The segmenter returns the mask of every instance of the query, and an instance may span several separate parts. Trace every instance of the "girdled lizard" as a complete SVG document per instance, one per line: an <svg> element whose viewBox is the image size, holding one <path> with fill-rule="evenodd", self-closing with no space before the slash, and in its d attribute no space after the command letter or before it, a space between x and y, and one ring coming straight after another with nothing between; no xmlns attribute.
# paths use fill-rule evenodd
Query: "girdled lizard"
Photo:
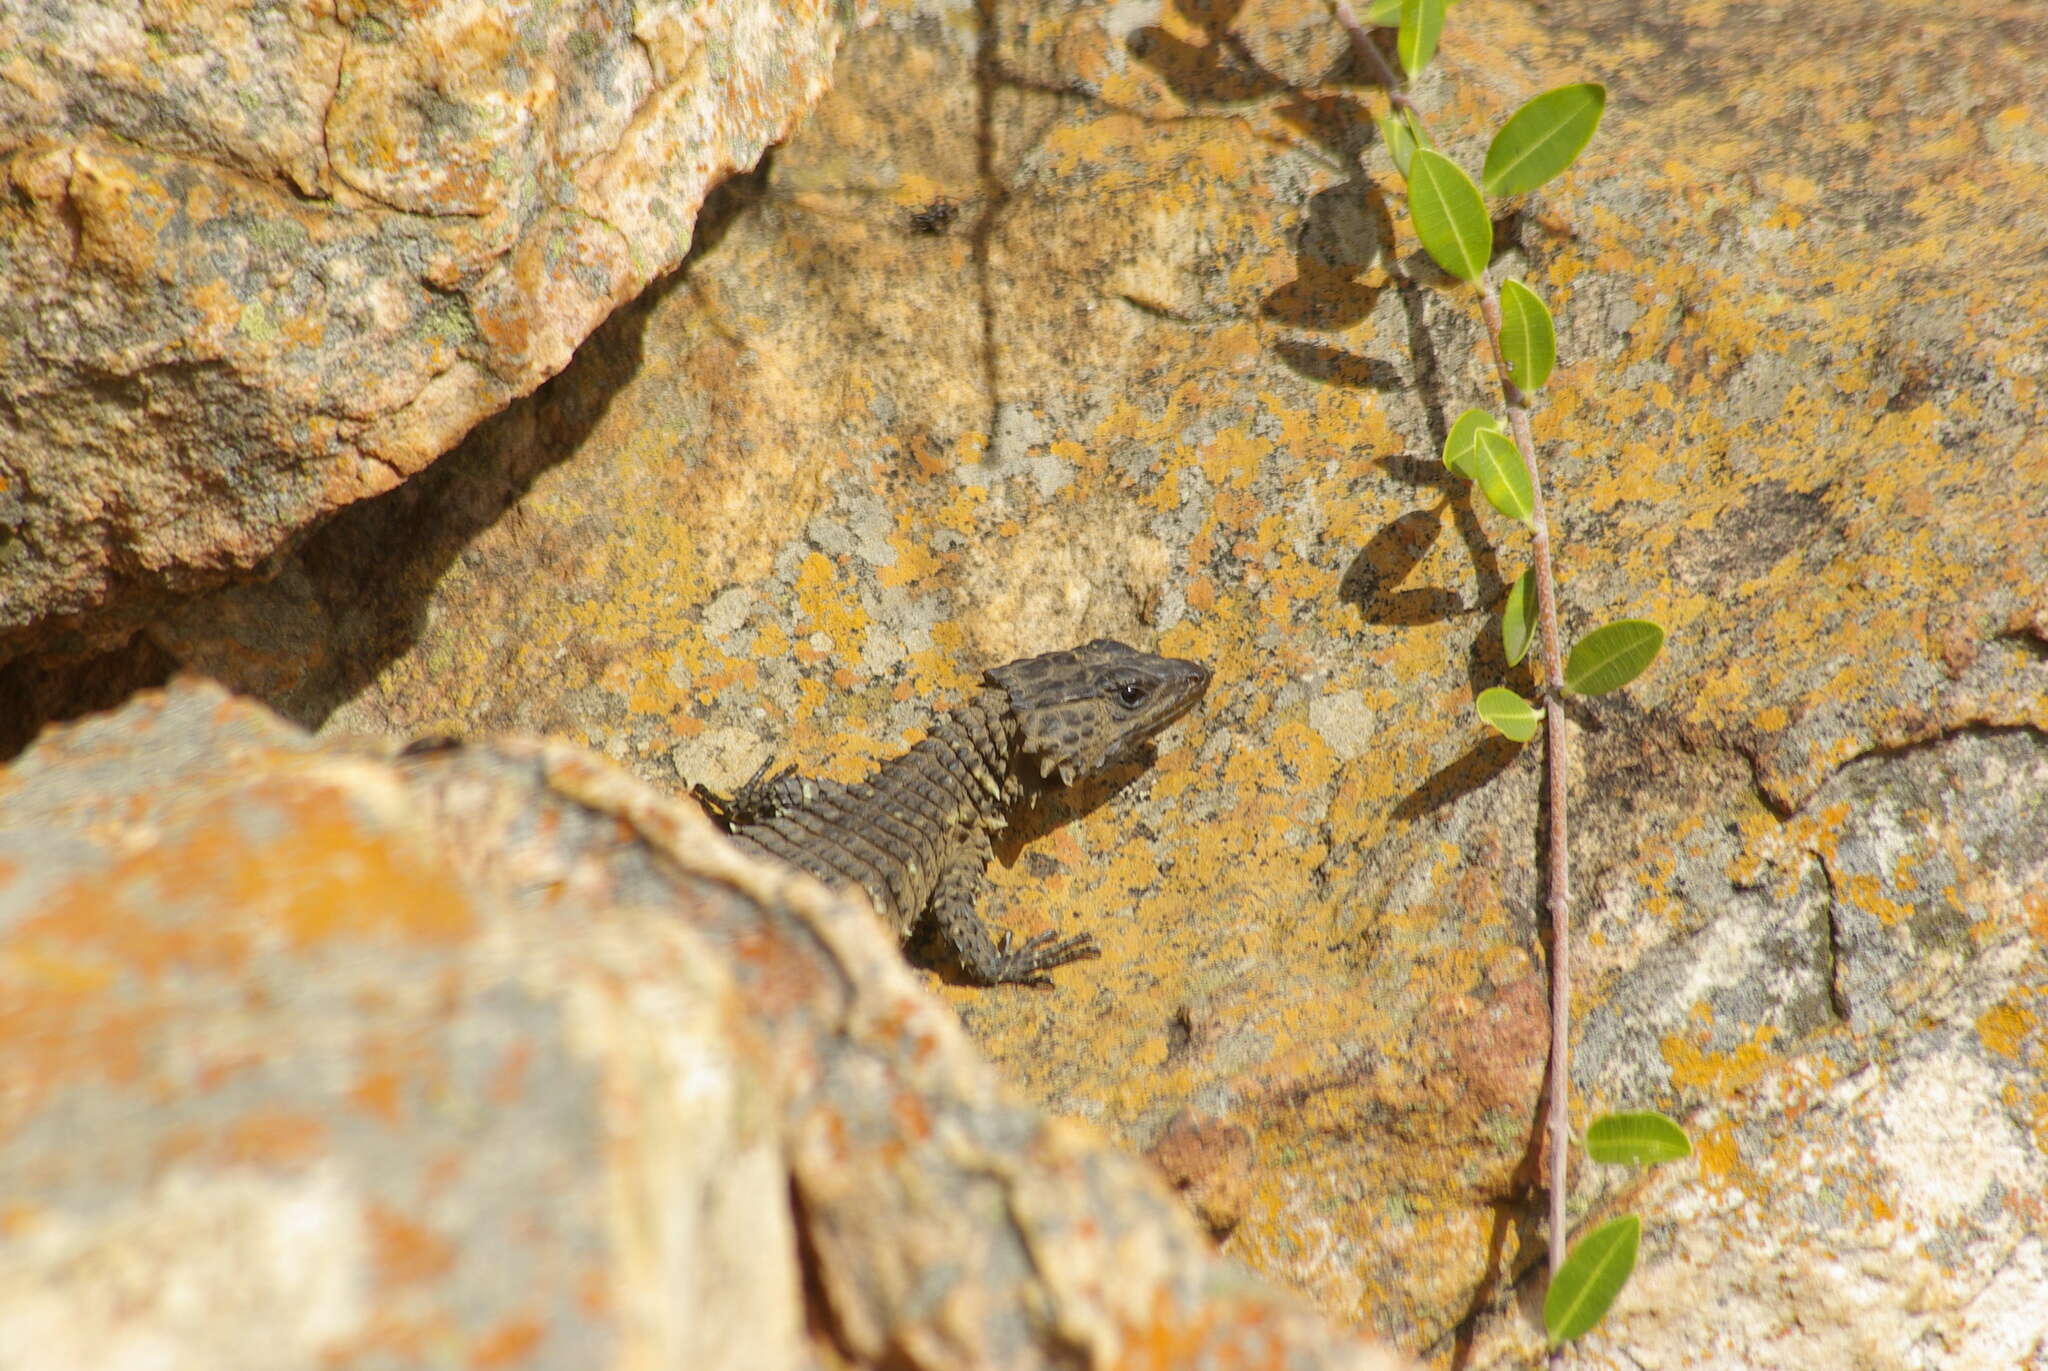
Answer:
<svg viewBox="0 0 2048 1371"><path fill-rule="evenodd" d="M766 779L767 764L728 802L698 786L694 791L741 845L793 865L836 887L858 887L905 939L928 914L969 977L978 983L1049 983L1045 971L1100 953L1092 936L1042 933L1012 949L1008 935L994 941L975 911L993 851L992 838L1045 790L1096 775L1125 758L1201 700L1212 677L1200 663L1142 653L1114 640L1097 639L1078 648L1026 658L986 672L981 689L961 707L939 716L929 735L863 782L852 784L796 776L794 766Z"/></svg>

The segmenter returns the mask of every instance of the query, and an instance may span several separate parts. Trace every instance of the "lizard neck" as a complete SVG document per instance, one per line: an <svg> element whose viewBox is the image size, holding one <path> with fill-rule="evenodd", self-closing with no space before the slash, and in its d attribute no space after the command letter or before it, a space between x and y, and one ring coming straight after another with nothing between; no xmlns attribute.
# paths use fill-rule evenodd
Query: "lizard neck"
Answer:
<svg viewBox="0 0 2048 1371"><path fill-rule="evenodd" d="M986 687L961 707L940 716L928 738L912 751L928 750L945 758L940 773L946 777L961 821L992 829L1006 825L1013 810L1029 792L1029 780L1023 776L1019 748L1021 729L1005 691Z"/></svg>

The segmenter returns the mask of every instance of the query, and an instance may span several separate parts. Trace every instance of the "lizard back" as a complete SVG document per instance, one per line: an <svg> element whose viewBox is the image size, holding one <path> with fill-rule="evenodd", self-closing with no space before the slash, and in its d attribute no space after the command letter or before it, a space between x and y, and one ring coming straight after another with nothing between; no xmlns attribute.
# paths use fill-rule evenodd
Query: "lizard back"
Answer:
<svg viewBox="0 0 2048 1371"><path fill-rule="evenodd" d="M797 777L787 770L764 784L759 773L732 801L718 803L740 844L802 869L831 885L859 887L902 937L930 913L971 978L980 981L1042 981L1049 967L1096 954L1092 938L1040 935L1015 952L992 941L974 909L992 852L991 837L1041 790L1098 774L1132 754L1147 739L1187 712L1205 693L1211 674L1200 663L1142 653L1112 640L1099 639L1077 648L1023 659L985 673L983 687L964 706L938 717L930 734L861 783L849 784Z"/></svg>

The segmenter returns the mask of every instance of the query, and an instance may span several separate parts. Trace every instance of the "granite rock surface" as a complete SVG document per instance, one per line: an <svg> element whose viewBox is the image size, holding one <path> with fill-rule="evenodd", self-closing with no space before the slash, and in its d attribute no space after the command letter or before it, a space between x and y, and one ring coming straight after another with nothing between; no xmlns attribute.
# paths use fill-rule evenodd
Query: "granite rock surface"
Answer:
<svg viewBox="0 0 2048 1371"><path fill-rule="evenodd" d="M1478 688L1529 681L1501 661L1496 615L1528 545L1437 461L1450 419L1493 399L1468 300L1420 257L1370 117L1384 106L1317 3L967 4L904 2L847 45L829 94L766 166L720 193L690 266L617 311L562 373L407 484L334 520L260 584L185 601L153 626L147 652L207 672L326 732L533 731L583 740L658 786L732 785L769 755L845 781L908 744L990 664L1104 633L1210 663L1217 682L1147 772L1073 799L996 870L992 918L1022 934L1089 929L1106 953L1042 996L935 987L1031 1096L1151 1153L1229 1252L1344 1318L1448 1364L1518 1366L1534 1353L1536 1115L1545 1062L1536 754L1487 737L1468 710ZM2041 1196L2048 1193L2048 815L2048 396L2044 365L2048 123L2035 73L2048 25L2036 7L1699 4L1675 10L1465 0L1416 95L1443 149L1475 167L1491 129L1536 91L1593 78L1611 88L1605 125L1577 166L1498 222L1505 265L1551 301L1562 357L1535 420L1553 503L1568 636L1623 614L1659 619L1672 637L1649 676L1574 713L1579 1111L1661 1107L1694 1129L1698 1157L1644 1177L1587 1169L1574 1219L1645 1213L1644 1265L1587 1364L1974 1366L2043 1357Z"/></svg>
<svg viewBox="0 0 2048 1371"><path fill-rule="evenodd" d="M558 371L594 325L683 258L702 196L728 174L751 167L825 88L836 49L860 12L825 0L553 5L456 0L335 6L67 1L0 5L0 661L33 647L73 653L119 643L181 595L273 570L272 557L325 516L414 476L476 423Z"/></svg>

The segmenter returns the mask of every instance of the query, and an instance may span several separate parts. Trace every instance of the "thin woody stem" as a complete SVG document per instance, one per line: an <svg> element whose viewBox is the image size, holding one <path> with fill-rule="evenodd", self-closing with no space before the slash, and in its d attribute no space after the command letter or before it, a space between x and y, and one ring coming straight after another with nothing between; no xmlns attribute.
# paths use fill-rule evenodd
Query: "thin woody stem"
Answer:
<svg viewBox="0 0 2048 1371"><path fill-rule="evenodd" d="M1549 1269L1554 1280L1565 1254L1569 1142L1570 1056L1569 1018L1570 1004L1569 881L1567 803L1569 728L1562 706L1563 672L1553 568L1541 470L1537 463L1526 395L1513 381L1501 345L1502 317L1497 289L1489 273L1480 278L1481 309L1498 380L1506 402L1511 431L1531 479L1532 556L1545 675L1542 691L1545 700L1547 801L1549 810L1548 905L1552 929L1551 1076L1547 1107L1550 1138L1549 1219Z"/></svg>
<svg viewBox="0 0 2048 1371"><path fill-rule="evenodd" d="M1368 60L1393 106L1412 115L1419 113L1400 85L1400 78L1371 39L1368 29L1357 19L1347 0L1331 0L1334 16L1350 37L1354 51Z"/></svg>
<svg viewBox="0 0 2048 1371"><path fill-rule="evenodd" d="M1549 1273L1554 1279L1565 1257L1567 1228L1570 1080L1570 971L1567 794L1569 727L1562 708L1563 670L1554 575L1541 471L1537 463L1526 395L1513 380L1501 346L1502 320L1498 290L1489 274L1482 274L1478 284L1488 343L1508 413L1510 430L1530 476L1532 551L1544 672L1541 688L1546 714L1546 800L1549 812L1547 906L1551 922L1551 1068L1547 1107L1549 1146ZM1334 17L1381 82L1393 107L1419 120L1419 113L1401 86L1400 79L1345 0L1331 0Z"/></svg>

